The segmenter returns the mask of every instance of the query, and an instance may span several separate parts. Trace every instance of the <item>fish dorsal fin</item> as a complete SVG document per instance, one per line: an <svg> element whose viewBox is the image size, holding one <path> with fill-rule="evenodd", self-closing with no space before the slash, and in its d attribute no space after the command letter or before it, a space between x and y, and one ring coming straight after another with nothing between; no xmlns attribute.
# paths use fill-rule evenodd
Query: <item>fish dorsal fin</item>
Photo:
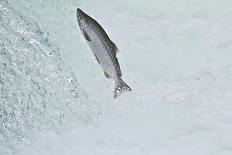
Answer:
<svg viewBox="0 0 232 155"><path fill-rule="evenodd" d="M112 46L114 54L116 55L119 51L118 47L115 45L116 44L112 42Z"/></svg>
<svg viewBox="0 0 232 155"><path fill-rule="evenodd" d="M84 31L83 30L83 34L85 38L87 41L91 41L91 40L88 34Z"/></svg>

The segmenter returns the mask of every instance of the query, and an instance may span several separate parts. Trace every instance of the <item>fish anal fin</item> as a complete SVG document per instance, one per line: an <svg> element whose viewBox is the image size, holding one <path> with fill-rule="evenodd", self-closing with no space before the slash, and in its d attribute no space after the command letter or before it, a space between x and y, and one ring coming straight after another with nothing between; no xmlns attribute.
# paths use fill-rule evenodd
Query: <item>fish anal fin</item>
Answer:
<svg viewBox="0 0 232 155"><path fill-rule="evenodd" d="M88 34L84 31L83 30L83 34L85 38L87 41L91 41L91 40Z"/></svg>
<svg viewBox="0 0 232 155"><path fill-rule="evenodd" d="M110 77L105 71L104 74L106 78L110 78Z"/></svg>

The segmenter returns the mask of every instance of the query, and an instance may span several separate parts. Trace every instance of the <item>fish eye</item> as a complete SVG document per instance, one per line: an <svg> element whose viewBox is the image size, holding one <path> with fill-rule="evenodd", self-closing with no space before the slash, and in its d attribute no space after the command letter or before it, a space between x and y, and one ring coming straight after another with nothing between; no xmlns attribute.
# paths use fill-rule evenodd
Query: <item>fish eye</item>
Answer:
<svg viewBox="0 0 232 155"><path fill-rule="evenodd" d="M81 15L79 18L82 20L82 19Z"/></svg>

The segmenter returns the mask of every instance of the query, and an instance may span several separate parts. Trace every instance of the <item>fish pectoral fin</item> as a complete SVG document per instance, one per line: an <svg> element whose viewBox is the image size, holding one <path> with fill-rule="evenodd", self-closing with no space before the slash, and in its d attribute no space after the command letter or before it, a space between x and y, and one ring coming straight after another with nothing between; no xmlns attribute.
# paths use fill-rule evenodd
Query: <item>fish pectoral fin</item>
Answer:
<svg viewBox="0 0 232 155"><path fill-rule="evenodd" d="M83 30L83 34L85 38L87 41L91 41L91 40L88 34L84 31Z"/></svg>
<svg viewBox="0 0 232 155"><path fill-rule="evenodd" d="M117 46L116 47L115 43L112 42L113 51L115 55L119 52L119 50Z"/></svg>
<svg viewBox="0 0 232 155"><path fill-rule="evenodd" d="M106 78L110 78L110 77L105 71L104 74Z"/></svg>

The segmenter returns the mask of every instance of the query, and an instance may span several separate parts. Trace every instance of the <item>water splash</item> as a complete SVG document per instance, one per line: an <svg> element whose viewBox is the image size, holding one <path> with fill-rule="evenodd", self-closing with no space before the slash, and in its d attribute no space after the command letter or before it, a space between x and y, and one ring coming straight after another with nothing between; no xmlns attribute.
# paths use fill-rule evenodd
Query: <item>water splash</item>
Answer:
<svg viewBox="0 0 232 155"><path fill-rule="evenodd" d="M62 62L59 49L50 42L47 35L42 31L36 23L21 15L16 11L5 1L0 1L0 30L1 34L0 39L0 154L16 149L18 144L31 135L41 130L45 130L52 129L61 125L70 118L85 123L93 122L98 119L99 113L99 109L97 104L89 100L88 97L80 87L73 72Z"/></svg>

